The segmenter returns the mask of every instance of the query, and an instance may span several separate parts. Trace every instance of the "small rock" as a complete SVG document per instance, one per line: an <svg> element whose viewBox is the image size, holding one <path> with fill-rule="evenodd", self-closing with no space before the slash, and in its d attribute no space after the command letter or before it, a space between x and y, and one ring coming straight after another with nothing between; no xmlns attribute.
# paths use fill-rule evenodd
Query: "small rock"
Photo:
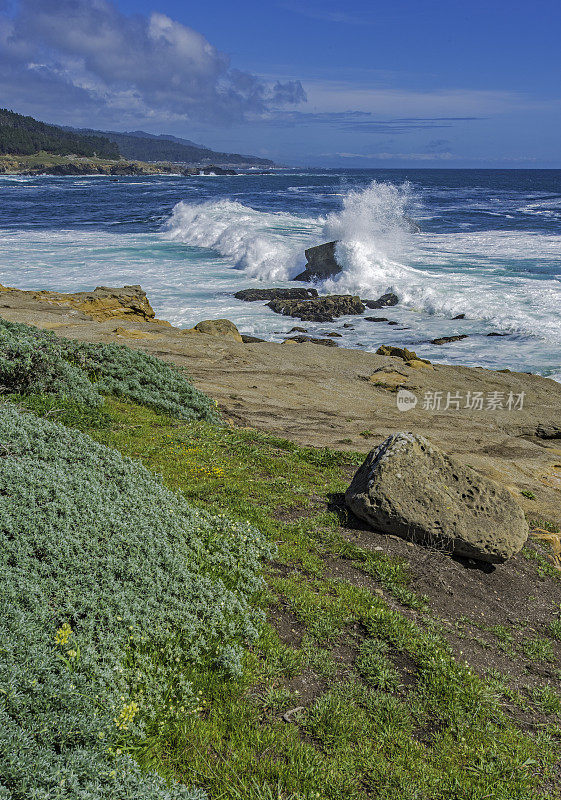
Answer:
<svg viewBox="0 0 561 800"><path fill-rule="evenodd" d="M486 335L489 337L502 337L510 335L507 333L491 332Z"/></svg>
<svg viewBox="0 0 561 800"><path fill-rule="evenodd" d="M463 314L458 314L457 316L453 317L453 320L460 320L465 319L465 313L461 313Z"/></svg>
<svg viewBox="0 0 561 800"><path fill-rule="evenodd" d="M303 329L305 328L301 327L296 326L292 328L287 332L290 333L296 332L299 333L307 333L308 331L308 329Z"/></svg>
<svg viewBox="0 0 561 800"><path fill-rule="evenodd" d="M291 342L300 343L310 342L310 343L332 347L338 347L337 343L331 339L316 338L308 336L301 336L291 337L284 340L285 343Z"/></svg>
<svg viewBox="0 0 561 800"><path fill-rule="evenodd" d="M506 488L467 468L423 437L412 433L396 433L371 452L355 475L345 495L347 506L358 516L379 531L460 556L499 564L519 552L528 537L528 526L523 513Z"/></svg>
<svg viewBox="0 0 561 800"><path fill-rule="evenodd" d="M405 348L401 348L387 345L381 345L376 352L377 355L397 357L407 362L416 361L421 361L426 364L430 364L429 360L419 358L416 353Z"/></svg>
<svg viewBox="0 0 561 800"><path fill-rule="evenodd" d="M367 317L364 317L365 321L374 322L389 322L388 318L382 317L378 317L371 316Z"/></svg>
<svg viewBox="0 0 561 800"><path fill-rule="evenodd" d="M396 321L390 321L389 320L388 325L393 326L398 325L398 322Z"/></svg>
<svg viewBox="0 0 561 800"><path fill-rule="evenodd" d="M326 334L326 335L333 338L342 338L342 334L335 332L330 332Z"/></svg>
<svg viewBox="0 0 561 800"><path fill-rule="evenodd" d="M355 326L350 323L344 323L342 327L346 329L354 329Z"/></svg>
<svg viewBox="0 0 561 800"><path fill-rule="evenodd" d="M243 342L242 337L234 323L226 319L220 319L216 320L205 320L198 323L191 329L184 332L187 333L199 333L219 337L233 339L238 342Z"/></svg>

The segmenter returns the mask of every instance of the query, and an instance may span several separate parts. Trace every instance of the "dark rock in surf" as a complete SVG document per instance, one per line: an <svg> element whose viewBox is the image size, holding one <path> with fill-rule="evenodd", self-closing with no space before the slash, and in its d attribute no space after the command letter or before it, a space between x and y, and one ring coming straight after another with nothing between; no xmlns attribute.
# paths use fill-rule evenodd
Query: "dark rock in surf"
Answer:
<svg viewBox="0 0 561 800"><path fill-rule="evenodd" d="M385 307L389 307L397 305L399 301L398 297L393 293L386 293L376 300L365 300L363 301L366 307L370 309L377 309Z"/></svg>
<svg viewBox="0 0 561 800"><path fill-rule="evenodd" d="M382 317L378 317L371 316L367 317L364 317L365 321L374 322L389 322L388 318Z"/></svg>
<svg viewBox="0 0 561 800"><path fill-rule="evenodd" d="M267 304L275 313L298 318L302 320L321 322L332 322L335 318L345 315L356 315L364 313L365 307L358 296L344 295L330 295L303 301L295 300L284 300L276 299L271 301Z"/></svg>
<svg viewBox="0 0 561 800"><path fill-rule="evenodd" d="M343 270L336 260L335 253L337 241L332 241L307 249L305 252L307 262L305 270L294 278L294 280L305 281L310 281L316 279L324 279L340 273Z"/></svg>
<svg viewBox="0 0 561 800"><path fill-rule="evenodd" d="M466 334L461 335L457 335L437 338L430 341L430 343L434 345L442 345L453 342L459 341L470 337Z"/></svg>
<svg viewBox="0 0 561 800"><path fill-rule="evenodd" d="M238 291L234 294L234 298L248 302L267 301L276 299L283 300L306 300L317 297L318 293L316 289L294 288L283 288L255 289L251 288Z"/></svg>

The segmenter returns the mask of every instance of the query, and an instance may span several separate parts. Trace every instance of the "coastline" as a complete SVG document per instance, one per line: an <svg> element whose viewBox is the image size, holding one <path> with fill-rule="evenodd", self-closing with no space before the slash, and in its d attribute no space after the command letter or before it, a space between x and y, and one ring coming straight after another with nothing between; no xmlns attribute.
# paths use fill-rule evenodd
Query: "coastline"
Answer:
<svg viewBox="0 0 561 800"><path fill-rule="evenodd" d="M112 176L157 175L180 175L185 176L211 173L225 175L237 174L234 170L213 165L193 166L169 162L147 162L123 158L117 160L71 156L59 156L48 153L39 153L32 156L0 155L0 175L38 175L67 176L78 175L90 178L97 175Z"/></svg>
<svg viewBox="0 0 561 800"><path fill-rule="evenodd" d="M425 436L452 455L509 488L525 511L561 524L558 495L561 484L561 385L550 379L526 373L433 363L422 366L398 356L373 354L354 349L321 346L313 343L241 342L231 335L216 335L178 328L157 319L141 287L114 289L71 295L3 289L0 294L0 315L9 321L26 323L53 331L56 335L82 341L124 344L171 362L188 373L197 387L214 399L232 424L280 436L301 445L367 452L395 431L410 430ZM401 411L396 400L401 389L415 396L416 406Z"/></svg>

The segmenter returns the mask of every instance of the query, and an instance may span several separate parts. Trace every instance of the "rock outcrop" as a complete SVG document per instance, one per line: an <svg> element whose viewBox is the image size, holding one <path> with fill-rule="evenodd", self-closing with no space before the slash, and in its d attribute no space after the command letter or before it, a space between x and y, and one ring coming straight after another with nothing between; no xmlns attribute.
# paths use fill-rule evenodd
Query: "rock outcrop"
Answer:
<svg viewBox="0 0 561 800"><path fill-rule="evenodd" d="M336 318L345 315L353 315L362 314L366 308L358 296L346 295L330 295L315 298L310 300L287 300L277 299L270 301L267 305L275 312L284 315L298 318L302 320L324 322L331 322Z"/></svg>
<svg viewBox="0 0 561 800"><path fill-rule="evenodd" d="M335 252L338 241L332 241L307 249L305 252L307 263L304 271L295 277L294 280L305 281L311 281L317 279L324 279L340 273L342 270L336 259Z"/></svg>
<svg viewBox="0 0 561 800"><path fill-rule="evenodd" d="M122 318L144 322L149 321L168 325L170 324L156 320L154 311L140 285L125 286L121 288L99 287L90 292L80 292L68 294L51 291L18 290L0 285L0 305L5 307L11 305L20 305L28 301L41 301L45 303L69 308L81 312L87 317L98 322L115 318Z"/></svg>
<svg viewBox="0 0 561 800"><path fill-rule="evenodd" d="M517 553L523 547L528 535L528 527L523 512L506 489L449 456L425 438L411 433L398 433L392 435L377 448L371 451L355 475L345 495L347 505L355 514L381 532L397 535L425 546L440 549L456 555L493 563L501 563Z"/></svg>
<svg viewBox="0 0 561 800"><path fill-rule="evenodd" d="M248 302L279 300L306 300L318 297L318 293L316 289L298 288L281 288L259 289L250 288L238 291L234 294L234 298Z"/></svg>

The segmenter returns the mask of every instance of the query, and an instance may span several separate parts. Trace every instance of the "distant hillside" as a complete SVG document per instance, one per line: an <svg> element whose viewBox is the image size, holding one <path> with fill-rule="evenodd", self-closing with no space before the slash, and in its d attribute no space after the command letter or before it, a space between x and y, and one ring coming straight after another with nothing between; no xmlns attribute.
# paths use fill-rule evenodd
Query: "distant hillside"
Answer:
<svg viewBox="0 0 561 800"><path fill-rule="evenodd" d="M90 136L94 135L105 137L117 145L122 156L126 158L147 161L167 161L191 164L236 165L246 165L264 167L274 166L274 162L270 160L253 156L220 152L198 145L188 140L166 135L154 135L139 131L121 133L112 131L98 131L87 129L71 129L81 134Z"/></svg>
<svg viewBox="0 0 561 800"><path fill-rule="evenodd" d="M0 109L0 154L29 155L42 151L58 155L68 155L72 154L89 157L97 156L101 158L114 159L119 159L119 150L117 145L102 135L92 134L84 134L67 130L38 121L31 117L21 115L6 109Z"/></svg>

